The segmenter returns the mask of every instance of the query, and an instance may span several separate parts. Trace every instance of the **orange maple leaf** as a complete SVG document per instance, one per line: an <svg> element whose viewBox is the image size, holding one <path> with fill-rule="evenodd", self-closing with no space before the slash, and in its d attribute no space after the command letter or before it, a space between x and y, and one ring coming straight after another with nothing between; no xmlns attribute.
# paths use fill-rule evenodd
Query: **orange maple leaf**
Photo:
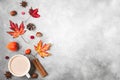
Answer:
<svg viewBox="0 0 120 80"><path fill-rule="evenodd" d="M19 28L18 29L18 24L13 23L15 22L10 21L10 29L14 31L12 31L6 32L12 36L14 37L12 38L16 38L20 36L18 35L23 35L26 31L25 29L24 31L24 26L23 22L21 23Z"/></svg>
<svg viewBox="0 0 120 80"><path fill-rule="evenodd" d="M49 50L51 46L50 42L49 44L44 44L43 46L43 42L40 40L38 44L36 45L38 46L34 46L34 47L37 52L42 58L50 56L51 54L46 51Z"/></svg>

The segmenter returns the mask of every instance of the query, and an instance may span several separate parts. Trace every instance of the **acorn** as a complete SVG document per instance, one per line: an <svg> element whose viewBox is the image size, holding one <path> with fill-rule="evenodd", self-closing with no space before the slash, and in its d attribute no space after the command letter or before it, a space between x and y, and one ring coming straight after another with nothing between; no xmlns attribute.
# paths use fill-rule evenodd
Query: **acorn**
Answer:
<svg viewBox="0 0 120 80"><path fill-rule="evenodd" d="M10 11L10 15L12 16L16 16L17 15L17 11L13 10L14 11Z"/></svg>
<svg viewBox="0 0 120 80"><path fill-rule="evenodd" d="M38 78L38 74L37 73L33 73L31 76L31 78Z"/></svg>

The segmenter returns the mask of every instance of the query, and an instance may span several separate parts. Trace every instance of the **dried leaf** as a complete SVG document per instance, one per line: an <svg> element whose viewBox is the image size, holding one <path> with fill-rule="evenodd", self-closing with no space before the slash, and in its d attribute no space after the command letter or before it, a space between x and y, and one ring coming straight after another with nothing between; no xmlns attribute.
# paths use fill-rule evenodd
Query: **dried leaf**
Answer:
<svg viewBox="0 0 120 80"><path fill-rule="evenodd" d="M44 44L43 46L43 42L40 40L38 44L36 45L38 46L34 46L35 49L42 58L50 56L51 54L46 51L49 50L51 46L51 44Z"/></svg>
<svg viewBox="0 0 120 80"><path fill-rule="evenodd" d="M29 13L32 17L37 18L41 17L40 16L38 13L38 8L34 9L30 8L32 9L29 9Z"/></svg>
<svg viewBox="0 0 120 80"><path fill-rule="evenodd" d="M21 23L19 28L18 29L18 24L13 23L15 22L10 21L10 28L12 31L6 32L12 36L14 37L12 38L16 38L20 36L18 35L23 35L26 31L25 29L24 31L24 26L23 22Z"/></svg>

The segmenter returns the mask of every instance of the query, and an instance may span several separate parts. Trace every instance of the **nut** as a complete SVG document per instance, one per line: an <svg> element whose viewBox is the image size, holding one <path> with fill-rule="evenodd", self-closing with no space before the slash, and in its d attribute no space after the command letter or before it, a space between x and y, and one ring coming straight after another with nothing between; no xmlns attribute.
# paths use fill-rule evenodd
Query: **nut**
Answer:
<svg viewBox="0 0 120 80"><path fill-rule="evenodd" d="M36 35L38 37L42 37L44 35L40 32L37 32Z"/></svg>
<svg viewBox="0 0 120 80"><path fill-rule="evenodd" d="M31 76L31 78L38 78L38 74L37 73L33 73Z"/></svg>
<svg viewBox="0 0 120 80"><path fill-rule="evenodd" d="M10 15L13 16L17 15L17 12L14 10L10 12Z"/></svg>

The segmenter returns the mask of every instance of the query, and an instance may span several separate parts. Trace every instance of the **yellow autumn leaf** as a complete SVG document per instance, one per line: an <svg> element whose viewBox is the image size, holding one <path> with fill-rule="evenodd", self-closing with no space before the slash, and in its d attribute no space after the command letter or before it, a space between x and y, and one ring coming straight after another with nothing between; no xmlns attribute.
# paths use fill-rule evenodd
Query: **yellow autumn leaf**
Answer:
<svg viewBox="0 0 120 80"><path fill-rule="evenodd" d="M40 40L37 45L38 46L34 46L34 47L37 52L42 58L50 56L51 54L47 52L50 48L51 46L51 44L44 44L43 46L43 42Z"/></svg>

